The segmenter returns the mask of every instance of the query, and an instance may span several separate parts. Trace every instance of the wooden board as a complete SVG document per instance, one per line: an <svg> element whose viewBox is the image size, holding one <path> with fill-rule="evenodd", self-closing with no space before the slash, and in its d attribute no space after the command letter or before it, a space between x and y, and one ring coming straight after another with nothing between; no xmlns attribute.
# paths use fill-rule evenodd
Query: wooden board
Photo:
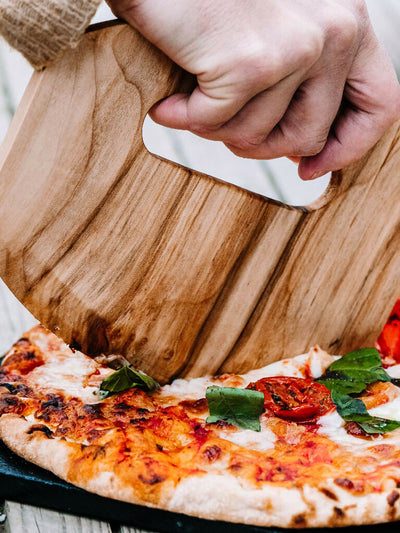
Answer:
<svg viewBox="0 0 400 533"><path fill-rule="evenodd" d="M400 288L399 227L400 218L399 143L399 125L394 126L370 153L350 168L334 174L326 194L308 207L291 208L148 154L142 142L141 127L148 108L161 97L189 87L192 80L128 26L116 24L89 32L80 46L44 72L34 74L3 145L0 156L0 274L12 291L40 321L88 353L125 353L132 363L163 382L177 375L196 375L224 370L244 371L277 359L301 353L316 343L336 353L374 343L397 297Z"/></svg>

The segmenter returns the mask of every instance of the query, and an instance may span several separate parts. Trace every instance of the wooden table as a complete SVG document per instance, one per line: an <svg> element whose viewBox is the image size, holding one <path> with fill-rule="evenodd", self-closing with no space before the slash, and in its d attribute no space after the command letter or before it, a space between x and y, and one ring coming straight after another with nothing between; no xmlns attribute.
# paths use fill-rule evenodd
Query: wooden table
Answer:
<svg viewBox="0 0 400 533"><path fill-rule="evenodd" d="M0 533L140 533L144 532L135 528L125 526L121 524L104 522L95 520L57 512L41 508L25 505L10 501L5 501L0 509Z"/></svg>

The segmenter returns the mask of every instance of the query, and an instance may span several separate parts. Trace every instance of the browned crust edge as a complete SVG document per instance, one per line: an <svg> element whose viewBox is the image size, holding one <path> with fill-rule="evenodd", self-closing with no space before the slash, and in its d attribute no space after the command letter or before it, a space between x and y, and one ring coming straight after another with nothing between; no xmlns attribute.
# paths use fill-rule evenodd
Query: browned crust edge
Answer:
<svg viewBox="0 0 400 533"><path fill-rule="evenodd" d="M175 487L167 487L163 494L157 507L176 512L184 513L208 519L244 523L263 526L302 528L309 527L339 527L353 525L363 525L398 520L400 516L400 490L392 488L382 493L369 494L365 496L355 496L331 483L326 483L319 490L308 485L302 489L296 488L288 489L272 486L257 490L229 476L206 475L202 477L187 478ZM34 464L47 469L66 481L73 456L80 444L49 437L39 430L29 434L30 427L35 424L18 415L6 414L0 417L0 437L11 450ZM155 506L137 498L130 487L125 485L111 472L105 470L92 479L76 483L79 487L103 496L151 507Z"/></svg>

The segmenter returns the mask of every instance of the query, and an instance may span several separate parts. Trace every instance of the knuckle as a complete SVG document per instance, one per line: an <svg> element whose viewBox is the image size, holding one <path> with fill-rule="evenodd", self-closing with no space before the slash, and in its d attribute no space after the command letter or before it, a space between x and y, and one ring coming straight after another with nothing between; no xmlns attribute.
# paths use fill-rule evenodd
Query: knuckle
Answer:
<svg viewBox="0 0 400 533"><path fill-rule="evenodd" d="M297 59L297 63L300 67L307 68L311 67L320 57L322 53L324 45L324 41L322 33L317 32L311 32L306 36L305 36L297 46L296 55Z"/></svg>
<svg viewBox="0 0 400 533"><path fill-rule="evenodd" d="M270 47L269 48L262 42L258 41L247 47L247 50L241 52L239 57L236 62L235 70L242 83L245 76L249 81L254 79L254 83L258 82L263 88L266 82L267 85L274 84L279 78L280 73L282 69L282 62L280 59L279 54Z"/></svg>
<svg viewBox="0 0 400 533"><path fill-rule="evenodd" d="M214 134L221 126L221 124L217 123L201 123L197 121L195 123L194 121L188 123L188 130L193 133L199 136L208 136Z"/></svg>
<svg viewBox="0 0 400 533"><path fill-rule="evenodd" d="M244 136L236 136L233 138L229 139L229 145L233 147L238 150L248 152L262 144L266 136L255 135L253 136L249 135Z"/></svg>
<svg viewBox="0 0 400 533"><path fill-rule="evenodd" d="M235 155L242 158L250 158L254 157L252 153L247 150L241 149L236 146L234 146L229 143L225 143L225 146Z"/></svg>
<svg viewBox="0 0 400 533"><path fill-rule="evenodd" d="M324 147L326 143L327 137L310 137L312 136L301 137L297 136L297 137L290 139L288 145L289 143L290 151L291 155L297 157L312 156L316 155L321 152Z"/></svg>
<svg viewBox="0 0 400 533"><path fill-rule="evenodd" d="M357 40L360 32L360 27L358 19L350 10L343 8L339 10L332 11L331 16L328 17L327 30L327 36L330 43L336 52L343 52L352 47Z"/></svg>

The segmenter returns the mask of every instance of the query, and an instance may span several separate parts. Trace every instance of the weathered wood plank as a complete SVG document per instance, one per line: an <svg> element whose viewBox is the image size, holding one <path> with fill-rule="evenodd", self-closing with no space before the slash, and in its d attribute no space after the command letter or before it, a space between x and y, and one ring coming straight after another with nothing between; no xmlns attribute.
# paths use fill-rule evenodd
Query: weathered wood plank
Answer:
<svg viewBox="0 0 400 533"><path fill-rule="evenodd" d="M121 526L120 527L118 533L158 533L153 530L151 531L139 529L136 528L123 525Z"/></svg>
<svg viewBox="0 0 400 533"><path fill-rule="evenodd" d="M6 533L113 533L110 524L104 522L62 513L10 501L6 501L4 510L7 518L4 524Z"/></svg>

